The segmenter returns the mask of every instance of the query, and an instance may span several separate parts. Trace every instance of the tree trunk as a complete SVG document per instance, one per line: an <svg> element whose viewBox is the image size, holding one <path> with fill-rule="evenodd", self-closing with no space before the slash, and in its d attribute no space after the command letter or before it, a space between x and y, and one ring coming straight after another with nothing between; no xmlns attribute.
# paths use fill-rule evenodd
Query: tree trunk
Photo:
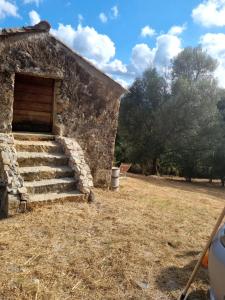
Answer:
<svg viewBox="0 0 225 300"><path fill-rule="evenodd" d="M146 162L141 164L142 172L143 175L147 176L151 174L152 174L152 166L151 162L147 162L149 161Z"/></svg>
<svg viewBox="0 0 225 300"><path fill-rule="evenodd" d="M212 184L213 180L213 175L212 168L210 168L209 171L209 183Z"/></svg>
<svg viewBox="0 0 225 300"><path fill-rule="evenodd" d="M160 174L158 168L158 159L156 158L153 159L152 168L152 175L156 175L159 176Z"/></svg>
<svg viewBox="0 0 225 300"><path fill-rule="evenodd" d="M186 182L192 182L192 178L191 177L187 177L185 178Z"/></svg>

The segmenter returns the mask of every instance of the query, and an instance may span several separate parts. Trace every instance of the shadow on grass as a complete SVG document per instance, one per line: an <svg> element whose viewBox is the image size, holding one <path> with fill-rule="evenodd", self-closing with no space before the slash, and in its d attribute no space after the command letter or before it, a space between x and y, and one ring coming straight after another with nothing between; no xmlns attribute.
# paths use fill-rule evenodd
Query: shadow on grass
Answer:
<svg viewBox="0 0 225 300"><path fill-rule="evenodd" d="M156 279L156 283L158 287L161 291L165 293L166 292L179 291L178 294L182 291L187 283L192 272L197 262L197 260L193 260L187 265L183 267L172 266L167 268L162 269L160 273L157 277ZM190 293L187 299L190 300L204 300L208 299L207 294L204 290L200 289L192 291L190 287ZM194 282L198 284L203 284L207 285L209 284L207 271L201 268L198 273L196 278ZM177 299L176 297L172 297L173 300Z"/></svg>
<svg viewBox="0 0 225 300"><path fill-rule="evenodd" d="M6 219L7 215L6 217L6 214L0 211L0 220Z"/></svg>
<svg viewBox="0 0 225 300"><path fill-rule="evenodd" d="M207 295L208 294L204 292L206 291L202 291L200 290L198 291L194 291L189 294L187 300L207 300L209 299Z"/></svg>
<svg viewBox="0 0 225 300"><path fill-rule="evenodd" d="M176 257L179 258L183 258L191 256L195 256L199 255L199 251L187 251L182 254L177 254Z"/></svg>
<svg viewBox="0 0 225 300"><path fill-rule="evenodd" d="M204 193L215 198L217 199L215 200L225 201L225 189L220 186L219 184L215 183L211 184L206 181L197 181L187 182L182 178L175 178L177 179L166 177L146 176L129 173L129 177L138 179L146 182L153 183L158 186L172 188L181 190L193 193L199 192L200 193Z"/></svg>

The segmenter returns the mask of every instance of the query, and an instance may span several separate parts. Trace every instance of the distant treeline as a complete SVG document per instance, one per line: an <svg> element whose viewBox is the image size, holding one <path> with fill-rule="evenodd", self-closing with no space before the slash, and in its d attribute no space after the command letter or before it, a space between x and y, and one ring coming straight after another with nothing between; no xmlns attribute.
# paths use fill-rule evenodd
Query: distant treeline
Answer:
<svg viewBox="0 0 225 300"><path fill-rule="evenodd" d="M218 63L199 47L197 48L185 48L171 63L171 75L166 77L159 75L155 68L146 70L142 77L136 79L121 102L118 133L116 143L116 163L129 162L133 163L133 168L145 174L163 174L183 176L189 181L195 177L212 179L219 178L224 186L225 174L225 90L219 87L214 75Z"/></svg>

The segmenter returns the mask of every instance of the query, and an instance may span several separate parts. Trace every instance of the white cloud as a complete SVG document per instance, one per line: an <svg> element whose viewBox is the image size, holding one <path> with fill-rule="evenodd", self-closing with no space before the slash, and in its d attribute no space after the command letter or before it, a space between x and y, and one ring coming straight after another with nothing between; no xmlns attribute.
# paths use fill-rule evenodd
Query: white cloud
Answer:
<svg viewBox="0 0 225 300"><path fill-rule="evenodd" d="M85 26L84 28L80 23L77 28L74 28L70 25L59 24L58 29L51 29L51 33L63 41L73 49L79 53L104 72L106 73L124 86L128 86L128 80L130 84L132 79L129 76L127 66L120 60L115 58L116 49L114 44L112 40L106 35L98 33L93 27Z"/></svg>
<svg viewBox="0 0 225 300"><path fill-rule="evenodd" d="M208 33L200 37L200 44L202 45L203 49L207 51L209 55L210 55L217 60L219 64L215 74L218 79L220 86L225 87L225 34L221 33L214 34L210 33Z"/></svg>
<svg viewBox="0 0 225 300"><path fill-rule="evenodd" d="M23 3L26 4L36 4L36 6L40 6L38 5L43 1L41 0L24 0Z"/></svg>
<svg viewBox="0 0 225 300"><path fill-rule="evenodd" d="M185 24L181 26L172 26L168 32L168 34L173 35L179 35L186 29L186 25Z"/></svg>
<svg viewBox="0 0 225 300"><path fill-rule="evenodd" d="M147 36L151 37L155 35L156 33L154 29L147 25L141 29L141 36L143 37L147 37Z"/></svg>
<svg viewBox="0 0 225 300"><path fill-rule="evenodd" d="M99 14L99 18L102 23L107 23L108 21L108 20L112 19L110 20L116 19L119 15L119 11L117 6L115 6L117 5L113 6L108 14L107 14L103 12L102 12Z"/></svg>
<svg viewBox="0 0 225 300"><path fill-rule="evenodd" d="M74 42L76 31L71 25L64 25L60 23L58 27L58 29L51 29L51 31L50 31L53 35L57 37L61 40L66 44L72 48L74 48Z"/></svg>
<svg viewBox="0 0 225 300"><path fill-rule="evenodd" d="M57 36L72 48L74 49L82 55L89 59L94 60L98 64L105 64L109 62L115 55L115 46L111 39L106 35L98 33L93 27L85 26L84 28L80 23L76 29L71 26L72 25L67 25L59 24L58 29L52 29L51 31L53 35Z"/></svg>
<svg viewBox="0 0 225 300"><path fill-rule="evenodd" d="M131 65L128 69L136 74L132 75L134 76L139 75L149 67L156 67L160 73L164 73L170 67L171 59L173 58L182 50L181 45L181 40L177 36L169 34L163 34L157 37L156 44L154 48L150 48L147 44L138 44L134 46L132 50L131 61Z"/></svg>
<svg viewBox="0 0 225 300"><path fill-rule="evenodd" d="M108 21L108 17L104 14L106 13L101 12L99 15L99 19L100 19L102 23L106 23Z"/></svg>
<svg viewBox="0 0 225 300"><path fill-rule="evenodd" d="M122 86L127 89L128 89L129 85L133 82L129 82L119 77L117 77L113 79L117 82Z"/></svg>
<svg viewBox="0 0 225 300"><path fill-rule="evenodd" d="M154 58L155 53L155 50L150 48L148 45L143 43L144 44L138 44L133 47L131 57L131 62L132 66L135 70L136 74L139 75L147 68L152 66Z"/></svg>
<svg viewBox="0 0 225 300"><path fill-rule="evenodd" d="M172 58L173 58L182 50L181 47L181 40L176 36L168 34L164 34L157 37L157 41L155 51L154 64L159 70L159 71L164 69L165 68L169 67Z"/></svg>
<svg viewBox="0 0 225 300"><path fill-rule="evenodd" d="M225 0L206 0L201 3L195 8L193 9L192 13L192 17L195 22L200 24L203 26L208 27L213 26L217 26L222 27L220 26L225 26Z"/></svg>
<svg viewBox="0 0 225 300"><path fill-rule="evenodd" d="M116 5L111 8L111 9L113 17L113 18L117 18L119 15L119 10L117 6Z"/></svg>
<svg viewBox="0 0 225 300"><path fill-rule="evenodd" d="M33 10L29 12L29 16L31 25L35 25L39 23L41 20L41 19L38 13L34 10Z"/></svg>
<svg viewBox="0 0 225 300"><path fill-rule="evenodd" d="M122 75L127 73L127 69L126 65L123 64L121 60L115 59L114 60L102 66L101 69L105 72L109 74L113 74Z"/></svg>
<svg viewBox="0 0 225 300"><path fill-rule="evenodd" d="M17 17L19 17L18 11L18 7L13 3L10 1L4 0L0 0L0 19L2 19L8 16Z"/></svg>
<svg viewBox="0 0 225 300"><path fill-rule="evenodd" d="M82 24L82 23L84 19L83 15L82 14L78 14L78 23L81 24Z"/></svg>
<svg viewBox="0 0 225 300"><path fill-rule="evenodd" d="M132 50L131 54L130 63L126 64L122 61L116 58L116 50L114 42L110 38L109 36L99 33L93 27L78 25L76 29L70 25L59 24L58 29L52 29L51 33L62 40L72 48L90 61L103 71L125 86L131 84L134 79L142 74L148 67L156 67L159 72L163 73L170 65L171 59L175 56L182 50L181 45L181 41L178 36L170 34L160 34L157 38L155 47L151 48L148 44L144 43L135 45Z"/></svg>

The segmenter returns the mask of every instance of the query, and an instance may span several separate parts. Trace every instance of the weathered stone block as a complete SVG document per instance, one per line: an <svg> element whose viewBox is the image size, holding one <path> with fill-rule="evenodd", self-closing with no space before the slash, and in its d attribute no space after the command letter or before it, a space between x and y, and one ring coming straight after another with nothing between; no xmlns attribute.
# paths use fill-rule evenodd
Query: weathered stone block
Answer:
<svg viewBox="0 0 225 300"><path fill-rule="evenodd" d="M69 164L71 168L75 171L75 175L77 180L77 184L80 191L85 194L89 194L91 191L92 186L93 188L93 180L90 169L86 162L84 158L83 152L81 148L77 142L73 139L71 139L63 137L57 137L57 141L60 142L68 156L69 156ZM75 149L80 150L78 151L74 151Z"/></svg>
<svg viewBox="0 0 225 300"><path fill-rule="evenodd" d="M16 195L8 194L8 215L13 215L19 212L20 204L21 203L19 195Z"/></svg>
<svg viewBox="0 0 225 300"><path fill-rule="evenodd" d="M26 212L27 208L27 201L20 201L19 212L24 213Z"/></svg>

